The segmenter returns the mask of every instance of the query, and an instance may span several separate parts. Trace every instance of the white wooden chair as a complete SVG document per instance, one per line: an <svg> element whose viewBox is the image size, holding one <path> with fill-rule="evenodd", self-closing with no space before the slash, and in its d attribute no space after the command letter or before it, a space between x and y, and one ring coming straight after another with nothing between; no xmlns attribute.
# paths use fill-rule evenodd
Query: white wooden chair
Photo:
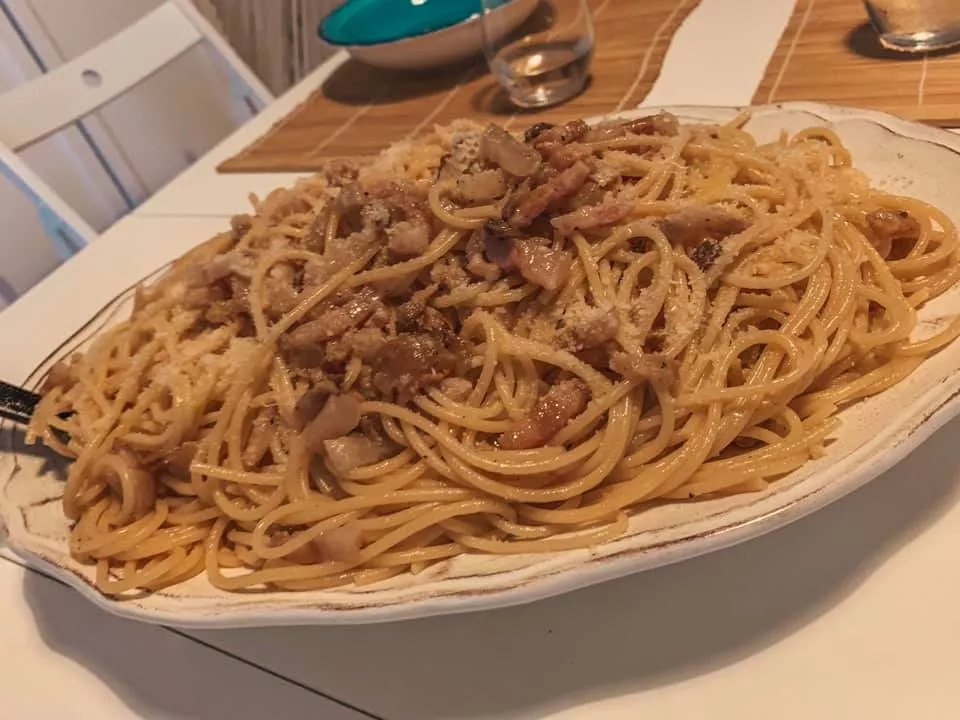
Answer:
<svg viewBox="0 0 960 720"><path fill-rule="evenodd" d="M169 0L162 5L105 42L55 69L0 96L0 171L25 193L36 207L41 221L60 256L66 259L96 238L98 233L69 206L17 156L17 152L83 118L143 81L195 46L204 44L230 79L230 94L235 104L247 114L255 114L273 99L272 95L189 0Z"/></svg>

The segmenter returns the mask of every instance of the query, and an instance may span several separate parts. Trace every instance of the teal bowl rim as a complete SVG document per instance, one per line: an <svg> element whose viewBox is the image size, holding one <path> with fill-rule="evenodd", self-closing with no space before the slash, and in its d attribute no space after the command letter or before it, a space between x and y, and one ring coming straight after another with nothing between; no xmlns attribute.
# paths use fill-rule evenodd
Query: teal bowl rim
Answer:
<svg viewBox="0 0 960 720"><path fill-rule="evenodd" d="M452 22L441 23L434 27L388 39L372 41L350 41L338 40L327 34L326 27L329 22L351 5L360 0L347 0L323 17L317 29L317 33L320 39L333 46L340 47L372 47L396 43L424 36L460 25L480 16L484 12L477 1L478 9L472 14ZM516 0L499 0L497 8L510 4Z"/></svg>

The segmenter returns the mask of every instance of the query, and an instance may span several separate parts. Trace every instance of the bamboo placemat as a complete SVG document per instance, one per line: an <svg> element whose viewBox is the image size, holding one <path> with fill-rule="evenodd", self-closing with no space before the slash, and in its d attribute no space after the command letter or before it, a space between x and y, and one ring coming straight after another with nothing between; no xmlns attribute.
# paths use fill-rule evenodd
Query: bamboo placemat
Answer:
<svg viewBox="0 0 960 720"><path fill-rule="evenodd" d="M621 110L636 105L647 95L657 77L672 35L700 0L591 0L596 30L596 50L591 69L591 84L580 96L560 106L539 113L520 112L508 102L489 72L482 57L452 68L415 73L379 70L350 59L313 95L244 151L218 166L221 172L269 172L317 170L332 157L366 157L374 154L391 143L461 117L525 125L541 120L582 117Z"/></svg>
<svg viewBox="0 0 960 720"><path fill-rule="evenodd" d="M753 100L759 104L799 100L817 101L882 110L905 118L946 126L957 126L960 122L960 53L934 53L912 54L886 50L880 46L875 31L868 23L862 0L798 0L792 16L766 70L765 76Z"/></svg>

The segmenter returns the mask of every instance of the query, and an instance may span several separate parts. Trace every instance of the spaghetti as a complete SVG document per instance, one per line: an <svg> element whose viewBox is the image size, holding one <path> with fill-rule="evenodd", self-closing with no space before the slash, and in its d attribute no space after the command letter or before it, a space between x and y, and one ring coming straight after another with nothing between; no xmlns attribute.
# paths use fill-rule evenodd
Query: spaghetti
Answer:
<svg viewBox="0 0 960 720"><path fill-rule="evenodd" d="M756 491L822 453L840 407L896 384L960 333L960 322L920 341L911 341L918 307L953 286L960 273L960 247L951 220L923 202L873 191L834 132L817 127L761 145L744 130L746 115L726 125L683 125L665 114L624 123L536 125L522 138L463 122L392 148L363 169L335 162L325 174L253 200L255 214L235 217L229 230L182 257L154 284L139 288L132 316L51 372L30 432L72 459L63 499L75 557L96 564L98 589L114 595L172 585L204 572L217 588L304 590L373 583L466 553L545 553L590 546L620 537L643 503Z"/></svg>

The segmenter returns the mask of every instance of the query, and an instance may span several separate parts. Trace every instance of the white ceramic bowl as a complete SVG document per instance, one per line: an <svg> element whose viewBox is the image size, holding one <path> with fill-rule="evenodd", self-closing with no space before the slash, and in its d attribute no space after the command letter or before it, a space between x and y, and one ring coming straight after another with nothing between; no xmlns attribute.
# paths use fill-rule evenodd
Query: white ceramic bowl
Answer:
<svg viewBox="0 0 960 720"><path fill-rule="evenodd" d="M13 429L0 423L0 512L12 548L111 612L142 620L183 626L208 627L369 623L485 609L525 603L714 551L774 530L832 502L872 480L915 449L946 421L960 414L960 341L927 359L909 378L879 395L846 408L824 457L807 463L763 492L689 503L666 504L645 509L632 517L629 530L621 539L592 548L547 554L494 556L466 555L437 563L416 576L405 574L369 586L305 592L222 593L201 577L161 591L116 602L93 589L94 569L71 558L66 542L70 525L61 510L62 483L48 458L37 452L16 452ZM774 140L782 129L792 132L815 125L831 127L850 149L855 163L878 188L923 199L943 209L955 223L960 222L960 136L876 112L804 103L757 107L746 128L761 140ZM129 313L133 294L130 290L101 311L53 355L40 363L30 382L35 385L53 362L65 356ZM924 307L919 316L921 328L960 313L960 285ZM678 107L666 108L686 121L724 122L734 118L740 108ZM649 114L650 110L620 116ZM138 277L122 278L133 284Z"/></svg>
<svg viewBox="0 0 960 720"><path fill-rule="evenodd" d="M454 25L423 34L383 43L357 45L336 43L321 35L326 42L343 47L355 58L371 65L383 68L408 70L423 69L454 63L480 53L483 48L483 36L480 13ZM497 21L504 34L514 30L529 17L538 4L540 0L511 0L490 12L498 16Z"/></svg>

